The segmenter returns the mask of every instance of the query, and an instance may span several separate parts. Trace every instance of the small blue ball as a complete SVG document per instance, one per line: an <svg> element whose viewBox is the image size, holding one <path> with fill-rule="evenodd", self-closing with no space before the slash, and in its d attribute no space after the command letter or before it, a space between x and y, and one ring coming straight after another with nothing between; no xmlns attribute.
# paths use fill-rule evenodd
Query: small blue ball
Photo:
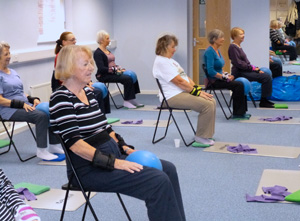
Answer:
<svg viewBox="0 0 300 221"><path fill-rule="evenodd" d="M43 102L39 103L36 107L36 109L43 112L47 114L48 117L50 117L49 108L49 102Z"/></svg>
<svg viewBox="0 0 300 221"><path fill-rule="evenodd" d="M105 98L108 94L108 90L104 83L100 82L94 82L92 86L97 89L101 91L102 91L102 98Z"/></svg>
<svg viewBox="0 0 300 221"><path fill-rule="evenodd" d="M238 77L240 78L235 79L235 81L238 81L243 83L244 85L244 94L247 95L251 90L251 84L249 80L243 77Z"/></svg>
<svg viewBox="0 0 300 221"><path fill-rule="evenodd" d="M134 162L138 163L144 166L152 167L157 169L162 170L162 165L160 159L153 153L149 151L146 151L140 150L132 153L128 156L127 156L126 160L133 162Z"/></svg>
<svg viewBox="0 0 300 221"><path fill-rule="evenodd" d="M132 79L132 80L134 84L137 80L137 77L135 73L136 72L134 72L130 70L127 70L122 74L130 76Z"/></svg>

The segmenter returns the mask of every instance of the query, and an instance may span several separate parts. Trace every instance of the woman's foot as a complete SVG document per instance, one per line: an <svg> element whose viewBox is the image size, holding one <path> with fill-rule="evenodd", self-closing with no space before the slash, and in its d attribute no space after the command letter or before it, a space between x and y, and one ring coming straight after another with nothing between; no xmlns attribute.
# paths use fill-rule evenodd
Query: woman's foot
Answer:
<svg viewBox="0 0 300 221"><path fill-rule="evenodd" d="M260 107L267 108L274 108L274 103L270 101L265 98L261 98L261 100L259 104Z"/></svg>
<svg viewBox="0 0 300 221"><path fill-rule="evenodd" d="M138 108L129 101L125 101L125 99L123 105L125 108L131 109L135 109Z"/></svg>
<svg viewBox="0 0 300 221"><path fill-rule="evenodd" d="M249 120L251 116L251 114L244 114L242 115L232 115L232 119L243 120Z"/></svg>
<svg viewBox="0 0 300 221"><path fill-rule="evenodd" d="M50 144L48 149L50 153L64 154L64 152L60 144Z"/></svg>
<svg viewBox="0 0 300 221"><path fill-rule="evenodd" d="M208 138L204 138L196 136L195 137L195 141L199 143L211 145L214 145L215 142L212 140Z"/></svg>
<svg viewBox="0 0 300 221"><path fill-rule="evenodd" d="M130 103L137 107L144 107L144 105L143 104L139 104L136 100L137 99L135 99L129 100Z"/></svg>
<svg viewBox="0 0 300 221"><path fill-rule="evenodd" d="M37 148L37 154L36 152L37 157L42 159L45 160L53 160L57 158L58 158L58 156L51 153L45 148Z"/></svg>

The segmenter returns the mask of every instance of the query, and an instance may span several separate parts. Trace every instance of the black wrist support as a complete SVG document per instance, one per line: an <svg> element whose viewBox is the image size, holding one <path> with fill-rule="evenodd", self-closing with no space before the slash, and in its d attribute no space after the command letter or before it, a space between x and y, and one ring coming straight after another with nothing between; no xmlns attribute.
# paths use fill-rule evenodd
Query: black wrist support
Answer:
<svg viewBox="0 0 300 221"><path fill-rule="evenodd" d="M92 165L95 167L98 167L109 170L114 170L115 156L111 154L105 154L101 153L97 148L96 150L92 161Z"/></svg>
<svg viewBox="0 0 300 221"><path fill-rule="evenodd" d="M24 105L24 101L13 99L12 98L10 106L11 108L15 108L22 109Z"/></svg>
<svg viewBox="0 0 300 221"><path fill-rule="evenodd" d="M35 97L27 96L28 102L31 102L29 103L34 104L34 100L36 99L41 100L37 97Z"/></svg>

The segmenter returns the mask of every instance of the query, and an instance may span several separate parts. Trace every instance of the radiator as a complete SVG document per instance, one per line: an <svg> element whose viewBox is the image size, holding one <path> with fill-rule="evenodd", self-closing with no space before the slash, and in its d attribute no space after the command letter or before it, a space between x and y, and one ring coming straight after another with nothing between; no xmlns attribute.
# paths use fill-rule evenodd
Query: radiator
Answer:
<svg viewBox="0 0 300 221"><path fill-rule="evenodd" d="M50 98L52 92L51 87L51 82L46 82L41 84L30 86L30 95L34 97L39 97L42 103L43 102L49 102L49 98Z"/></svg>

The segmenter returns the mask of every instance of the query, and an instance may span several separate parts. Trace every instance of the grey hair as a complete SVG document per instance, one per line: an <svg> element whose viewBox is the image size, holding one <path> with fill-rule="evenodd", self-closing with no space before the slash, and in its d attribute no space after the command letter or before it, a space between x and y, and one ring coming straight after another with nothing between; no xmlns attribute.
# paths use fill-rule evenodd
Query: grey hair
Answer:
<svg viewBox="0 0 300 221"><path fill-rule="evenodd" d="M104 38L105 37L109 35L108 32L105 31L105 30L101 30L97 32L97 43L100 44L100 43Z"/></svg>
<svg viewBox="0 0 300 221"><path fill-rule="evenodd" d="M10 49L10 45L6 42L2 41L0 43L0 58L2 55L3 48L7 48Z"/></svg>
<svg viewBox="0 0 300 221"><path fill-rule="evenodd" d="M214 44L217 39L220 38L224 37L224 34L221 30L217 29L213 29L213 30L209 32L207 38L210 44Z"/></svg>

